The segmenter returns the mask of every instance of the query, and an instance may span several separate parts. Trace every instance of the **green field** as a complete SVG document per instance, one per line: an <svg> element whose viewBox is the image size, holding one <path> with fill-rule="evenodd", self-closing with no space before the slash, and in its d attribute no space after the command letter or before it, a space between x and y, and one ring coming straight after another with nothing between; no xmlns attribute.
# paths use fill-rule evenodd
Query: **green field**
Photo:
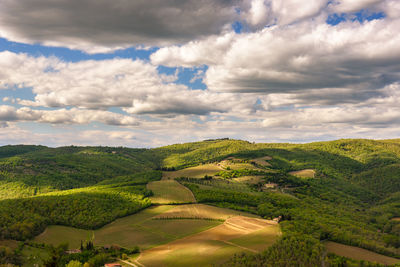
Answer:
<svg viewBox="0 0 400 267"><path fill-rule="evenodd" d="M346 257L357 260L362 260L367 261L374 262L386 265L392 265L398 263L400 263L400 259L398 259L382 255L371 251L356 247L329 241L324 244L328 252L333 253L337 255Z"/></svg>
<svg viewBox="0 0 400 267"><path fill-rule="evenodd" d="M187 203L197 202L196 201L191 191L187 188L174 180L164 180L160 181L151 182L147 184L147 189L151 190L154 194L151 198L152 203L161 204Z"/></svg>
<svg viewBox="0 0 400 267"><path fill-rule="evenodd" d="M51 244L56 246L61 244L67 242L70 248L80 248L81 241L92 240L93 238L93 231L80 229L70 227L62 226L52 225L47 227L45 231L34 239L35 242L42 243Z"/></svg>

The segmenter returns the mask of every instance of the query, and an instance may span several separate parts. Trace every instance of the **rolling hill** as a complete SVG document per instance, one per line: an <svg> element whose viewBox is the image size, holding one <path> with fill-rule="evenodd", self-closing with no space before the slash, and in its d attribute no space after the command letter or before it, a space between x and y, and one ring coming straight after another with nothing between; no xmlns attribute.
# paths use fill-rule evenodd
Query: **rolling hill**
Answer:
<svg viewBox="0 0 400 267"><path fill-rule="evenodd" d="M273 266L364 266L361 258L345 258L351 254L330 249L334 243L339 250L354 247L371 252L365 260L371 262L371 254L390 257L389 263L396 263L400 256L400 209L400 140L355 140L351 139L303 144L258 144L240 140L218 139L147 149L100 147L70 147L50 148L42 146L0 146L0 241L0 262L29 266L32 262L28 255L35 252L43 265L63 266L73 260L98 266L113 259L125 259L139 266L201 264L214 264L230 266ZM271 230L250 231L251 219L245 219L249 228L242 228L246 233L226 239L208 239L207 231L217 234L221 226L239 219L207 217L208 211L214 208L229 210L231 215L246 214L247 218L256 217L279 222L279 229L271 240L260 238ZM132 232L132 236L143 236L122 241L121 237L133 231L128 225L118 227L118 220L146 213L154 229L134 220L141 233ZM188 206L203 205L210 208L191 208L167 217L159 215L179 203L201 203ZM87 246L78 254L63 254L63 241L75 244L93 242L95 247ZM218 251L214 256L197 258L190 247L197 244ZM178 252L165 253L172 247L176 248L191 244L181 256ZM103 250L106 245L120 245L121 250ZM108 226L113 232L104 239L102 234ZM155 240L151 247L140 240ZM156 213L150 212L159 206L164 211ZM375 266L383 264L377 255ZM63 236L62 242L49 242ZM90 231L94 231L96 238L90 238ZM17 246L13 246L18 241L23 241Z"/></svg>

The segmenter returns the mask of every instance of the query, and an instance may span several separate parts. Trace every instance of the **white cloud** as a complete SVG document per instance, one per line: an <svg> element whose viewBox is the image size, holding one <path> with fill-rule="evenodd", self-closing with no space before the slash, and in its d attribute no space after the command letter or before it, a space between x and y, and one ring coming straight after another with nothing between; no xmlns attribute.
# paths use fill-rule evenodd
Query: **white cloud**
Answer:
<svg viewBox="0 0 400 267"><path fill-rule="evenodd" d="M99 110L86 110L74 108L70 109L44 110L37 110L26 107L18 108L6 105L0 105L0 121L13 122L23 122L30 121L42 123L57 124L88 124L95 121L110 125L125 126L138 126L138 120L133 117L112 112Z"/></svg>
<svg viewBox="0 0 400 267"><path fill-rule="evenodd" d="M38 41L49 44L79 48L91 52L101 49L109 50L131 45L174 44L161 48L151 55L150 61L125 59L91 60L69 63L53 57L36 57L8 52L0 52L0 89L32 88L34 99L19 99L16 95L4 97L3 101L16 106L0 105L0 142L29 142L58 145L77 144L140 146L152 146L220 137L240 138L255 141L308 141L350 137L385 138L396 137L400 128L400 63L400 35L396 33L400 27L400 4L395 0L336 1L329 3L324 0L307 2L295 0L211 1L188 1L184 6L168 6L169 1L159 1L160 7L145 9L151 2L124 3L130 7L139 6L149 18L133 18L141 22L124 27L120 22L127 19L122 16L115 24L109 25L108 15L95 9L88 13L91 17L69 23L63 16L71 15L71 8L78 2L61 0L56 4L38 0L47 8L54 8L61 21L44 32L38 25L55 19L47 16L38 18L35 7L19 23L9 17L1 7L5 7L14 14L25 14L30 2L0 1L0 34L9 38L29 42ZM348 20L335 26L324 23L327 16L333 12L355 12L366 8L373 12L384 11L387 17L379 20L361 22ZM185 85L178 84L179 70L171 75L159 74L158 65L182 68L201 67L189 82L201 79L207 86L207 90L192 90ZM24 122L35 122L36 127L49 127L66 129L64 134L45 134L24 129ZM131 15L132 9L113 10L119 2L87 1L90 7L110 6L110 17L125 11ZM234 33L228 25L236 19L248 22L241 34ZM56 30L64 24L69 26L63 36L57 35ZM90 122L98 122L108 130L95 128ZM234 10L238 5L242 9L239 15ZM91 26L90 19L101 24ZM85 131L73 125L84 125ZM162 21L163 28L157 29ZM153 22L146 24L147 19Z"/></svg>
<svg viewBox="0 0 400 267"><path fill-rule="evenodd" d="M357 93L363 98L368 93L372 98L375 91L400 79L400 72L398 66L400 59L400 36L396 33L400 25L400 20L376 20L362 23L356 22L347 22L334 26L313 21L309 21L283 27L276 26L267 28L254 33L238 34L228 33L221 37L212 37L196 42L191 42L180 47L175 46L163 48L153 54L151 58L154 64L165 64L169 66L198 66L204 64L209 66L204 79L205 83L211 91L220 92L249 92L270 94L275 93L306 93L318 89L334 93L339 91L333 88L341 88L348 91L347 95L357 100ZM218 39L225 39L224 45L220 46ZM209 50L212 56L208 58Z"/></svg>
<svg viewBox="0 0 400 267"><path fill-rule="evenodd" d="M20 100L18 104L37 107L75 107L85 109L106 109L110 107L122 107L131 113L140 114L159 114L163 115L174 114L198 114L205 115L211 112L223 112L227 110L224 106L216 105L221 102L217 93L210 94L206 91L197 91L189 90L186 86L170 83L177 79L177 74L168 76L159 74L155 66L140 60L116 59L97 61L90 60L73 63L66 63L54 58L35 58L22 54L17 54L9 52L0 52L0 88L21 87L31 87L35 96L35 100Z"/></svg>

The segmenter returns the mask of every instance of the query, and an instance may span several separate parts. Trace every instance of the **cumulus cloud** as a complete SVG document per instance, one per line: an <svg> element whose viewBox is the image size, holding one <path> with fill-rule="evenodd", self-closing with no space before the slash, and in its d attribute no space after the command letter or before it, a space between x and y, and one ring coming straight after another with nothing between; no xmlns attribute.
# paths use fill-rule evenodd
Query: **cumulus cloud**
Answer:
<svg viewBox="0 0 400 267"><path fill-rule="evenodd" d="M376 96L375 91L400 79L399 63L400 59L400 38L396 31L400 26L400 20L375 20L367 22L347 22L334 26L308 21L285 27L269 27L254 33L242 34L227 33L222 37L211 37L182 46L165 47L154 53L151 57L153 63L171 66L198 66L204 64L209 66L204 79L205 83L211 91L223 92L258 93L268 94L275 93L310 93L315 96L319 93L315 89L319 89L328 93L328 98L334 99L331 95L340 95L344 92L356 100L360 100L357 95L365 99L366 96ZM219 39L226 40L221 47ZM208 51L212 51L212 57L207 57Z"/></svg>
<svg viewBox="0 0 400 267"><path fill-rule="evenodd" d="M83 50L90 53L105 52L134 45L159 45L183 42L202 36L219 33L226 25L232 22L237 15L235 9L239 1L235 0L216 1L212 0L192 0L186 1L164 0L154 0L150 1L142 0L129 1L119 0L110 1L106 0L62 0L58 1L46 0L24 0L20 1L2 0L0 4L0 36L13 41L28 43L34 43L39 42L46 45L68 47Z"/></svg>
<svg viewBox="0 0 400 267"><path fill-rule="evenodd" d="M190 90L185 86L170 82L176 80L176 75L168 76L159 74L156 66L140 60L120 59L115 59L99 61L88 60L75 63L65 63L55 58L31 57L25 54L17 54L9 52L0 52L0 88L23 87L31 87L35 96L35 100L20 100L19 104L27 106L37 106L57 108L64 107L74 107L86 109L106 109L112 107L121 107L134 114L191 114L206 115L211 112L223 112L227 110L227 105L220 105L226 98L221 98L216 92L211 95L209 91Z"/></svg>
<svg viewBox="0 0 400 267"><path fill-rule="evenodd" d="M298 21L312 17L314 17L320 13L326 8L328 1L326 0L310 0L306 2L299 0L252 0L248 8L244 13L244 18L247 23L252 26L258 28L268 25L286 25Z"/></svg>
<svg viewBox="0 0 400 267"><path fill-rule="evenodd" d="M51 2L47 0L23 1L0 0L0 36L13 40L77 48L88 52L107 51L134 45L159 45L163 46L151 55L149 61L116 58L105 60L85 60L77 62L65 62L55 57L32 56L8 52L0 52L0 89L7 90L3 101L10 105L0 105L0 140L32 140L37 143L61 145L70 144L102 144L136 146L152 146L222 137L240 138L255 141L305 141L355 137L372 138L397 137L400 129L400 45L400 37L397 33L400 26L400 3L395 0L313 0L306 3L297 0L201 1L107 1L63 1ZM349 19L334 26L325 22L332 13L352 15L361 10L365 12L384 12L384 19L360 22ZM24 122L36 122L36 128L43 124L55 129L66 128L65 137L37 132L30 135L23 128ZM201 67L185 85L181 84L181 68ZM32 88L33 98L21 99L16 95L6 96L11 90ZM190 83L199 79L207 86L207 90L190 90ZM230 24L236 20L243 22L243 33L232 32ZM173 75L159 73L159 65L178 68ZM107 130L94 128L93 121L108 125ZM85 125L85 130L74 128L76 124Z"/></svg>
<svg viewBox="0 0 400 267"><path fill-rule="evenodd" d="M0 121L7 122L21 122L30 121L42 123L59 124L87 124L94 121L101 122L108 125L125 126L135 126L139 125L138 120L130 116L129 116L107 111L95 110L85 110L73 108L71 109L43 110L37 110L27 107L17 108L6 105L0 105Z"/></svg>

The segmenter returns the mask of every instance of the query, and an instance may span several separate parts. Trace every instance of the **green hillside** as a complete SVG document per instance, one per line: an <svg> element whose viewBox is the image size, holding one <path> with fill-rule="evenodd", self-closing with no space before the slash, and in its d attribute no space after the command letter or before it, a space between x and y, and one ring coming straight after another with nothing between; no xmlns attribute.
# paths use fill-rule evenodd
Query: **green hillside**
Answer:
<svg viewBox="0 0 400 267"><path fill-rule="evenodd" d="M315 262L325 262L334 266L359 266L360 262L325 253L323 242L328 240L361 248L395 258L400 258L400 220L392 219L400 217L400 140L342 140L304 144L258 144L240 140L221 139L167 146L153 149L139 149L103 147L73 147L49 148L41 146L10 146L0 147L0 239L27 240L42 232L49 225L62 225L85 229L96 229L121 217L135 213L151 205L152 185L171 184L167 182L147 184L162 179L177 179L180 190L186 194L192 192L197 202L254 214L269 219L281 216L282 239L260 256L246 254L230 259L227 266L255 266L270 261L282 261L289 266L295 262L301 262L300 266L315 266ZM18 249L3 256L1 263L24 259ZM196 177L190 177L191 171L173 172L185 174L185 177L174 177L171 171L196 166ZM310 170L315 172L315 176L308 178L293 176L292 171ZM167 188L159 187L157 192L166 189L163 197L174 196L180 192L168 192ZM204 163L204 175L200 174ZM335 265L339 262L349 265ZM210 169L221 170L214 173Z"/></svg>

